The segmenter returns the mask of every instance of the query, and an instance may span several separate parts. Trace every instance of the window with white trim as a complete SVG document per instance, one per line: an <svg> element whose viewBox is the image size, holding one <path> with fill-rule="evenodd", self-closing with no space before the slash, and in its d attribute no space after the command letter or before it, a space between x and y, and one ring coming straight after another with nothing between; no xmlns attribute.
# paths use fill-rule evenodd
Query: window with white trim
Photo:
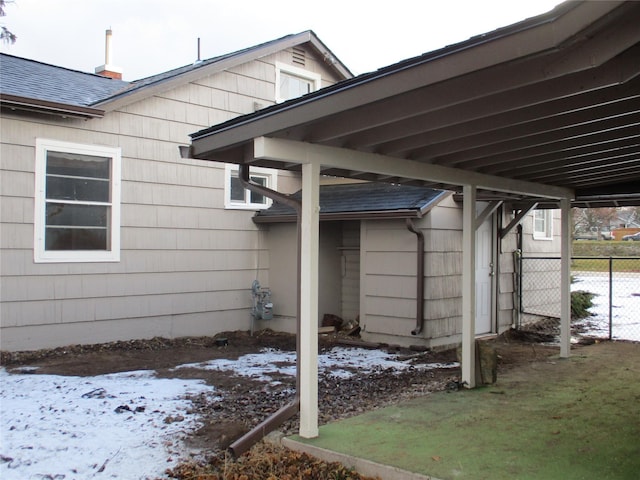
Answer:
<svg viewBox="0 0 640 480"><path fill-rule="evenodd" d="M545 210L534 210L533 222L534 224L533 235L534 239L552 240L553 236L553 210L547 209Z"/></svg>
<svg viewBox="0 0 640 480"><path fill-rule="evenodd" d="M320 74L315 73L296 67L284 63L276 62L276 78L275 99L277 103L292 99L317 90L321 87L321 78Z"/></svg>
<svg viewBox="0 0 640 480"><path fill-rule="evenodd" d="M272 201L263 195L253 192L245 188L242 184L239 177L239 169L237 165L225 164L225 207L229 209L239 209L256 210L265 209L272 205ZM249 175L252 181L273 190L277 190L277 171L271 169L255 167L251 167Z"/></svg>
<svg viewBox="0 0 640 480"><path fill-rule="evenodd" d="M34 240L34 261L39 262L97 262L120 261L120 180L121 148L78 144L45 139L36 139L36 146Z"/></svg>

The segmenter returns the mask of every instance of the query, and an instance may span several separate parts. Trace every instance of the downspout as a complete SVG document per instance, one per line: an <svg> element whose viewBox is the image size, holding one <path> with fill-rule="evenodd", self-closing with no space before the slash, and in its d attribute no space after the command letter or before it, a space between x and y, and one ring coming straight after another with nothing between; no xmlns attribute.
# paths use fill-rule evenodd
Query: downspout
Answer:
<svg viewBox="0 0 640 480"><path fill-rule="evenodd" d="M425 256L424 251L424 235L422 231L415 228L411 218L406 218L406 225L408 230L417 236L417 279L416 286L417 290L416 309L416 328L410 332L413 335L417 335L421 333L423 329L424 319L424 260Z"/></svg>
<svg viewBox="0 0 640 480"><path fill-rule="evenodd" d="M286 205L296 210L297 224L297 287L296 352L296 385L295 396L293 400L278 410L247 433L232 443L228 448L235 457L240 456L269 433L299 412L300 400L300 373L299 364L301 351L300 338L301 308L301 292L300 288L301 282L301 202L289 196L250 181L249 165L241 164L239 168L239 178L243 186L249 190Z"/></svg>

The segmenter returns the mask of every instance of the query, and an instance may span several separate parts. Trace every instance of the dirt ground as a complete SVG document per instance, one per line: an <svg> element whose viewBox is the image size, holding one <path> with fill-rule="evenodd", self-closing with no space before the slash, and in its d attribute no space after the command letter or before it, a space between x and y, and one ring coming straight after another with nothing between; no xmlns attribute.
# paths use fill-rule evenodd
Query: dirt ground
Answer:
<svg viewBox="0 0 640 480"><path fill-rule="evenodd" d="M247 332L226 332L215 337L184 338L173 340L159 338L94 345L78 345L55 349L32 352L2 352L1 364L11 371L19 371L25 366L38 367L37 374L88 376L134 370L155 370L158 376L202 379L224 393L225 401L212 405L205 396L192 398L193 409L203 420L203 426L188 440L195 457L204 458L222 454L232 442L291 400L295 379L288 377L278 378L282 383L276 387L260 384L254 379L236 376L227 372L184 368L172 370L177 365L201 362L218 358L233 359L268 347L288 351L295 351L295 336L265 330L251 335ZM415 368L401 373L385 370L344 379L321 375L319 379L319 423L324 424L437 391L453 388L459 379L459 369L438 369L426 371ZM546 360L549 356L558 354L559 347L536 343L537 338L512 332L486 341L495 347L498 354L498 373L518 366ZM427 351L361 343L356 339L339 336L322 336L319 340L320 351L337 345L387 349L412 360L413 364L456 361L455 350ZM296 433L298 426L296 416L279 427L286 434Z"/></svg>

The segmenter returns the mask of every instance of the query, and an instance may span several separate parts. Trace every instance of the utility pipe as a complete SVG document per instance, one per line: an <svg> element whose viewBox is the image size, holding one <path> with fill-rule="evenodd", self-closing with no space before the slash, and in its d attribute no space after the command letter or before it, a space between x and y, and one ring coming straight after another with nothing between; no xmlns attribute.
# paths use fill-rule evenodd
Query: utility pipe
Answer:
<svg viewBox="0 0 640 480"><path fill-rule="evenodd" d="M249 171L249 165L242 163L239 167L239 178L242 185L251 191L265 196L277 202L282 203L296 210L297 222L297 292L296 347L296 392L293 400L281 408L247 433L232 443L228 448L235 457L240 456L265 436L294 415L299 412L300 402L300 371L299 366L301 351L300 326L301 322L301 231L301 215L302 203L292 197L260 185L251 181Z"/></svg>
<svg viewBox="0 0 640 480"><path fill-rule="evenodd" d="M424 249L424 234L420 229L416 229L411 218L406 218L406 225L408 230L417 236L417 277L416 286L417 290L416 311L416 328L410 332L413 335L417 335L421 333L423 329L424 319L424 260L425 256Z"/></svg>

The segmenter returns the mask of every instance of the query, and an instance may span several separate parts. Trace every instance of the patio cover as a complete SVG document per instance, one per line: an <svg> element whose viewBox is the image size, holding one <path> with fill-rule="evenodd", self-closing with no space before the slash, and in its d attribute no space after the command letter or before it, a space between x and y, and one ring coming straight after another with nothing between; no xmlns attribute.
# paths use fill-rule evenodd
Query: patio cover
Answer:
<svg viewBox="0 0 640 480"><path fill-rule="evenodd" d="M303 341L310 350L299 366L307 380L301 398L301 436L314 436L313 398L314 322L317 312L317 272L318 175L325 174L364 180L426 186L463 193L463 287L462 380L473 386L474 381L475 229L479 222L475 212L476 199L508 203L514 211L533 207L562 208L562 315L561 356L569 356L569 306L570 206L590 207L640 205L640 2L565 2L546 14L347 80L308 95L192 134L189 155L193 158L302 171L303 191L302 227L303 231Z"/></svg>

